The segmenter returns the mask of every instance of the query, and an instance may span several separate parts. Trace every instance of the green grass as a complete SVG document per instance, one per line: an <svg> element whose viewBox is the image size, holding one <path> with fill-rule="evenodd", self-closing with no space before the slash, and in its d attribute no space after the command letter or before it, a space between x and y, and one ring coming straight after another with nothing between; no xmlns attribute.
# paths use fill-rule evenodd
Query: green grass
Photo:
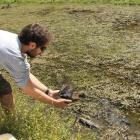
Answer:
<svg viewBox="0 0 140 140"><path fill-rule="evenodd" d="M47 110L48 107L41 107L41 104L34 103L26 105L24 105L28 103L27 102L23 96L20 100L20 103L20 104L17 103L17 113L16 117L12 117L2 116L0 116L4 118L0 119L0 133L6 133L8 132L12 134L19 140L26 140L24 139L31 140L49 140L68 139L70 140L70 130L67 128L70 127L68 124L66 125L64 121L58 115L53 109L51 110ZM19 96L17 100L16 102L17 102L19 101ZM77 135L76 138L77 140Z"/></svg>
<svg viewBox="0 0 140 140"><path fill-rule="evenodd" d="M0 134L9 133L10 133L19 140L70 140L84 140L91 137L92 140L95 139L95 135L88 130L87 129L87 134L81 135L80 130L81 132L81 128L80 126L74 129L72 128L74 128L73 124L75 120L75 116L63 116L63 112L59 109L52 107L48 105L45 105L30 98L26 96L19 90L15 87L14 88L14 83L13 86L14 94L16 101L16 114L12 115L13 114L5 115L1 109L0 110ZM4 74L5 76L5 72L3 72ZM10 76L9 79L10 81ZM89 136L86 135L88 134Z"/></svg>
<svg viewBox="0 0 140 140"><path fill-rule="evenodd" d="M100 4L140 4L140 1L138 0L39 0L41 1L37 0L0 0L0 3L10 3L14 2L19 3L91 3L95 4L93 3Z"/></svg>

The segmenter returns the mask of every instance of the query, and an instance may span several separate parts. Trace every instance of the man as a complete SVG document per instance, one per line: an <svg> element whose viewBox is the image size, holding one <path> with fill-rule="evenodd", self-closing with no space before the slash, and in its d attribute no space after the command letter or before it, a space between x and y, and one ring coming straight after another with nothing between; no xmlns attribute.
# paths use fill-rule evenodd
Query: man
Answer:
<svg viewBox="0 0 140 140"><path fill-rule="evenodd" d="M65 108L72 101L70 100L62 99L58 99L54 98L58 95L59 90L53 90L49 89L34 76L30 71L30 66L28 62L27 61L27 55L31 57L35 57L42 54L47 47L51 40L50 34L48 33L48 29L38 24L30 24L26 26L25 26L19 34L19 35L9 32L1 30L0 31L0 66L1 66L9 72L14 79L18 87L26 94L37 100L41 101L41 102L50 104L60 108ZM1 105L6 111L10 111L14 110L14 102L12 93L12 89L8 81L0 74L0 99Z"/></svg>

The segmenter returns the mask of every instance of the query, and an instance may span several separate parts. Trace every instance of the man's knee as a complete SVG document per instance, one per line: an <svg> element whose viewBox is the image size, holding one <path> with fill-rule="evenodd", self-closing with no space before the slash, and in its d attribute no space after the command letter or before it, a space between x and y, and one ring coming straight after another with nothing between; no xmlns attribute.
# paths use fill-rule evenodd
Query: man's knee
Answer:
<svg viewBox="0 0 140 140"><path fill-rule="evenodd" d="M7 80L2 77L2 75L0 75L0 102L3 109L9 110L13 110L14 106L15 106L14 103L12 92L12 89L10 84Z"/></svg>
<svg viewBox="0 0 140 140"><path fill-rule="evenodd" d="M5 109L9 109L9 110L14 108L15 105L14 104L13 95L11 94L8 94L0 96L0 98L1 106Z"/></svg>

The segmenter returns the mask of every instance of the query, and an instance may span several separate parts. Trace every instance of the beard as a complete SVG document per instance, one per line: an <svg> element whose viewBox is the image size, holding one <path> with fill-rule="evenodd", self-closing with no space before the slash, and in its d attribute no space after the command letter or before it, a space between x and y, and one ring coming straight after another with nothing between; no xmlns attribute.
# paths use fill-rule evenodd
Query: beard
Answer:
<svg viewBox="0 0 140 140"><path fill-rule="evenodd" d="M34 58L37 56L35 55L34 55L32 51L27 51L26 53L29 57Z"/></svg>

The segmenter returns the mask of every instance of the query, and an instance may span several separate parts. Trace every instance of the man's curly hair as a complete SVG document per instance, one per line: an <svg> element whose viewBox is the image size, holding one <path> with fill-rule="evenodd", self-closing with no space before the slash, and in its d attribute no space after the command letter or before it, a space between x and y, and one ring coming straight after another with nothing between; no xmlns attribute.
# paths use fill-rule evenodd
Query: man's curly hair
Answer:
<svg viewBox="0 0 140 140"><path fill-rule="evenodd" d="M42 47L46 44L50 42L51 38L51 36L49 32L48 33L48 28L46 27L44 27L38 24L30 24L26 26L25 26L21 31L18 36L19 40L20 40L21 44L27 45L31 42L34 42L38 45L36 46L40 48Z"/></svg>

